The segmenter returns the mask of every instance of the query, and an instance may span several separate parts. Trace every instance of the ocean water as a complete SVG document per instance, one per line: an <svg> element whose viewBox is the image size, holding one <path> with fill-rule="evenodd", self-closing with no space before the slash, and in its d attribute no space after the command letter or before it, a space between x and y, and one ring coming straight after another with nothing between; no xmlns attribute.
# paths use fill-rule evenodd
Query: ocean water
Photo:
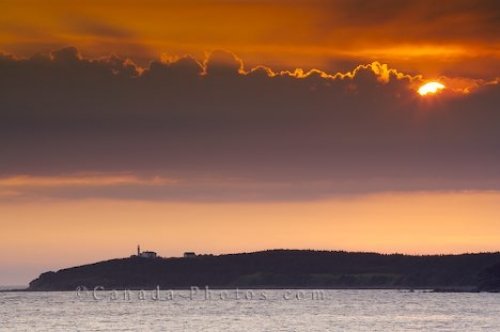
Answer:
<svg viewBox="0 0 500 332"><path fill-rule="evenodd" d="M412 292L393 290L329 290L314 293L310 290L224 290L193 290L188 291L153 291L110 292L100 290L94 295L92 291L74 292L0 292L0 331L189 331L284 331L477 331L500 331L500 294L478 293L433 293L421 291Z"/></svg>

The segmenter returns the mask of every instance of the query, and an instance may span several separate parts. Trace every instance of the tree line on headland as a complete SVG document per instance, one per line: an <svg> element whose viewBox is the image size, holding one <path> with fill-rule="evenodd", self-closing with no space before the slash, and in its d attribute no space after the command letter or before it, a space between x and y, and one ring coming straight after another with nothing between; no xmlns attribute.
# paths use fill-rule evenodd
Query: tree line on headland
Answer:
<svg viewBox="0 0 500 332"><path fill-rule="evenodd" d="M480 253L474 254L413 256L409 255L335 251L283 250L270 250L260 252L224 255L202 255L186 258L145 258L134 256L128 258L116 259L44 273L30 283L28 290L73 290L80 286L91 288L99 286L109 289L135 289L160 287L164 289L187 288L195 286L217 288L403 288L423 288L447 290L500 291L500 253Z"/></svg>

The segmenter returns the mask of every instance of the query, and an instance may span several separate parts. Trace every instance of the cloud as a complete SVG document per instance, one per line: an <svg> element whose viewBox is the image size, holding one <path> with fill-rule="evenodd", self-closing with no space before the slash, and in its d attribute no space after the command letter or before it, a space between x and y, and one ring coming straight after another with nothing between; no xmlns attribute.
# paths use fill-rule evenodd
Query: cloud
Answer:
<svg viewBox="0 0 500 332"><path fill-rule="evenodd" d="M151 188L158 193L172 191L169 187L177 185L178 180L165 178L160 176L139 176L131 174L121 173L111 173L105 174L93 173L83 174L48 176L19 175L0 177L0 195L4 200L28 200L44 198L90 198L103 197L105 198L122 196L126 198L133 198L132 192L148 191Z"/></svg>
<svg viewBox="0 0 500 332"><path fill-rule="evenodd" d="M75 44L83 53L97 57L110 54L119 54L130 57L142 64L161 53L170 52L176 55L190 53L199 57L208 50L227 49L234 51L252 65L264 64L281 70L294 67L319 68L327 72L352 69L351 64L378 62L389 63L402 71L432 75L459 75L474 78L492 79L492 69L499 61L499 27L498 22L499 2L495 0L471 1L467 0L415 1L382 0L373 2L342 0L288 1L279 0L263 1L242 1L198 0L186 2L171 2L148 1L146 5L139 6L133 2L124 2L117 6L113 1L81 2L76 5L60 0L45 2L26 0L22 8L13 1L4 3L4 11L8 13L0 22L0 48L18 55L26 56L34 52Z"/></svg>
<svg viewBox="0 0 500 332"><path fill-rule="evenodd" d="M89 187L135 185L165 185L173 183L175 181L165 179L160 177L146 178L142 178L130 175L123 174L111 175L84 175L63 176L41 176L19 175L8 177L0 178L0 188L14 188L53 187Z"/></svg>
<svg viewBox="0 0 500 332"><path fill-rule="evenodd" d="M344 73L331 73L319 70L282 71L263 66L251 67L230 53L216 52L203 61L188 56L155 61L144 69L125 59L114 57L92 60L81 56L75 48L67 48L45 56L40 55L27 59L0 56L0 100L0 174L3 179L19 179L18 175L29 175L23 181L56 182L58 188L50 194L60 197L88 197L94 195L135 198L190 200L226 200L315 199L332 195L400 190L498 190L500 175L498 85L481 80L466 80L467 84L475 83L467 95L454 88L430 98L419 98L415 85L423 81L423 77L409 75L378 62L358 66ZM176 179L179 183L154 186L143 183L97 185L110 175L126 173L143 182L153 178ZM96 186L79 186L77 174L107 174L105 178L94 179ZM445 78L464 84L459 77Z"/></svg>
<svg viewBox="0 0 500 332"><path fill-rule="evenodd" d="M65 23L70 26L75 32L80 33L84 35L93 35L102 38L110 38L121 39L130 38L133 36L128 29L125 29L121 27L115 26L107 22L100 21L99 19L90 19L87 17L80 17L76 16L78 17L73 17Z"/></svg>

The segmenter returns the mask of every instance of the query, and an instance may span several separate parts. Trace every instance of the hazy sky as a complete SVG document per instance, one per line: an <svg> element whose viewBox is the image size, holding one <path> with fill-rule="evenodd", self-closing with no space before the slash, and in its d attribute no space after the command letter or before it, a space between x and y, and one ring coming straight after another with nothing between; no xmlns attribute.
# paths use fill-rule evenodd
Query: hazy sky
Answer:
<svg viewBox="0 0 500 332"><path fill-rule="evenodd" d="M441 253L500 250L500 171L499 6L497 1L240 1L110 1L88 1L81 3L54 1L1 1L0 28L0 284L23 284L47 270L132 254L137 243L166 257L187 251L222 253L279 248L304 248L416 253ZM435 94L420 96L417 88L430 81L438 81L446 87Z"/></svg>

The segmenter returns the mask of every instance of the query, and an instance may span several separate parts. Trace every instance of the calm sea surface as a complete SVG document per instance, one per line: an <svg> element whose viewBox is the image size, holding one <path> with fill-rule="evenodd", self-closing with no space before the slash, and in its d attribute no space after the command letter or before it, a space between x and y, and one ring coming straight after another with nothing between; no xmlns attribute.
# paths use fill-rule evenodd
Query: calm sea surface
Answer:
<svg viewBox="0 0 500 332"><path fill-rule="evenodd" d="M234 290L220 291L162 291L158 293L152 290L142 293L133 291L128 294L98 291L96 300L91 292L81 292L79 297L75 292L12 292L0 293L0 331L217 331L416 331L500 331L500 294L476 293L447 293L409 292L393 290L329 290L314 294L311 290L297 291L268 290L238 291Z"/></svg>

